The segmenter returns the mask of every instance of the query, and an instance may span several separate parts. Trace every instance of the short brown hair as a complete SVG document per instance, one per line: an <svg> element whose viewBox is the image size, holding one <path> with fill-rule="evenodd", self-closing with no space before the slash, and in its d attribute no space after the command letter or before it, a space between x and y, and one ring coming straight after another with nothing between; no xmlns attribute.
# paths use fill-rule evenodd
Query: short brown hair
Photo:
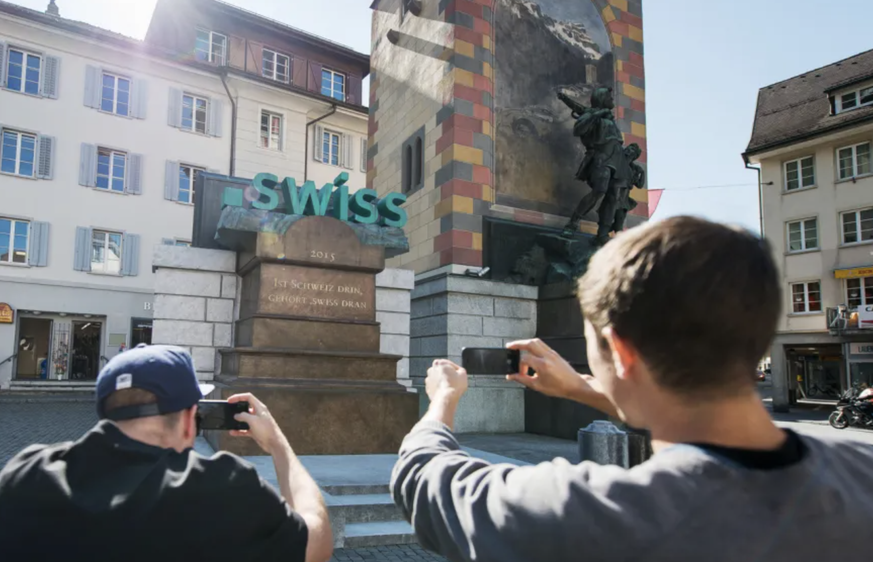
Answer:
<svg viewBox="0 0 873 562"><path fill-rule="evenodd" d="M635 348L662 386L678 393L693 394L714 390L735 392L753 383L751 375L738 381L737 373L748 370L751 374L773 340L780 311L780 290L777 269L768 244L750 232L691 217L677 217L632 229L616 237L593 257L587 272L578 282L578 294L584 317L599 331L608 327Z"/></svg>
<svg viewBox="0 0 873 562"><path fill-rule="evenodd" d="M129 388L112 392L105 400L104 411L109 412L116 409L124 407L145 405L157 403L157 396L151 392L138 388ZM160 416L164 421L167 428L172 430L176 426L181 419L182 412L174 412L176 413L166 414Z"/></svg>

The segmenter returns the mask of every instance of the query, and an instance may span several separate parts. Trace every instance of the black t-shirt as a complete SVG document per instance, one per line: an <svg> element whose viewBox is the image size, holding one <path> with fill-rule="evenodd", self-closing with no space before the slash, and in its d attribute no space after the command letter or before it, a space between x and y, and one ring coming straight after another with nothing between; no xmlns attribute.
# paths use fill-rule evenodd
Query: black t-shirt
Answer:
<svg viewBox="0 0 873 562"><path fill-rule="evenodd" d="M3 560L82 561L214 562L219 561L304 561L308 532L305 523L251 465L231 454L221 452L208 459L190 449L183 453L151 446L128 438L113 423L102 421L75 443L31 446L12 459L0 473L0 549Z"/></svg>
<svg viewBox="0 0 873 562"><path fill-rule="evenodd" d="M756 470L775 470L789 467L800 462L806 456L806 447L800 437L793 430L783 430L787 438L779 448L772 450L757 450L734 448L705 444L695 444L695 446L732 461L747 469Z"/></svg>

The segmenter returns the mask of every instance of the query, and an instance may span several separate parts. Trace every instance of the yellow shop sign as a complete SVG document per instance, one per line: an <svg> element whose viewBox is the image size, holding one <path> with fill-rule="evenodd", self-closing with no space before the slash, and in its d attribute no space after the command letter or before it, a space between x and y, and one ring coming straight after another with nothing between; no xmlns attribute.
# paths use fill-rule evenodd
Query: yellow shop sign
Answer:
<svg viewBox="0 0 873 562"><path fill-rule="evenodd" d="M864 267L848 269L843 269L835 270L835 279L851 279L869 277L873 277L873 266L867 266L869 267Z"/></svg>

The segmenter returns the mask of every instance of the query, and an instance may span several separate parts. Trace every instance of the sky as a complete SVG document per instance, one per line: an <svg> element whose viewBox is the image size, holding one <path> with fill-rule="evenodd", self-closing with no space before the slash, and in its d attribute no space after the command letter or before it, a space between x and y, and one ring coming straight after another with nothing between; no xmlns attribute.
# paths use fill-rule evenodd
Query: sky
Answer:
<svg viewBox="0 0 873 562"><path fill-rule="evenodd" d="M643 0L644 18L649 188L665 190L653 220L681 214L697 215L758 230L759 217L756 173L745 169L741 156L749 141L758 90L763 87L872 48L868 23L873 20L873 3L869 0L841 0L836 10L825 0ZM228 0L234 4L362 51L370 52L370 0ZM140 39L145 35L156 0L56 0L63 17L80 20ZM10 0L27 7L44 10L49 0Z"/></svg>

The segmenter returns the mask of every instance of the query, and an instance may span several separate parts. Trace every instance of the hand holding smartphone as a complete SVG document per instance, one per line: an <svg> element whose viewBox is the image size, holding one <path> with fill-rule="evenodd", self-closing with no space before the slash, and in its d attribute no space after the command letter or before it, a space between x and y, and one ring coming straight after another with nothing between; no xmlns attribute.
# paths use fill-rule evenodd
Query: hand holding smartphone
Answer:
<svg viewBox="0 0 873 562"><path fill-rule="evenodd" d="M226 401L218 400L202 400L198 402L197 418L198 428L201 430L216 430L220 431L241 430L249 430L248 423L237 421L234 416L239 413L245 413L249 412L249 402L243 402L230 403Z"/></svg>
<svg viewBox="0 0 873 562"><path fill-rule="evenodd" d="M462 348L462 366L469 374L486 375L507 375L520 373L520 351L503 348Z"/></svg>

